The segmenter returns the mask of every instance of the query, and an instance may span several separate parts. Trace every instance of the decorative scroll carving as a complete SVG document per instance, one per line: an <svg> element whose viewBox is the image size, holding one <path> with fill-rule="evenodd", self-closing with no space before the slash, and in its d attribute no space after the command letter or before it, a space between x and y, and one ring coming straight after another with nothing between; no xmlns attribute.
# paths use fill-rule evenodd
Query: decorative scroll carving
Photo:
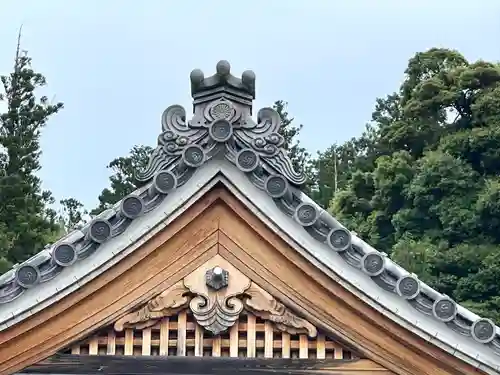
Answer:
<svg viewBox="0 0 500 375"><path fill-rule="evenodd" d="M269 320L280 330L293 334L306 333L312 338L317 336L317 328L304 319L299 317L293 313L271 295L253 283L245 293L247 296L244 300L245 308L265 320Z"/></svg>
<svg viewBox="0 0 500 375"><path fill-rule="evenodd" d="M114 325L115 330L121 331L125 328L143 329L154 325L162 318L171 316L186 308L190 309L198 324L214 335L218 335L234 325L244 309L260 317L273 323L277 329L292 334L307 334L314 338L317 334L316 328L310 323L294 314L281 303L249 279L224 259L218 255L170 288L158 295L141 308L120 318Z"/></svg>
<svg viewBox="0 0 500 375"><path fill-rule="evenodd" d="M197 322L208 331L215 335L217 335L225 331L234 324L243 310L243 303L240 297L251 285L251 281L245 276L220 256L216 256L206 263L205 265L186 277L184 280L184 284L195 296L191 301L189 306ZM213 283L213 274L218 274L219 269L221 275L226 275L226 281L221 285Z"/></svg>
<svg viewBox="0 0 500 375"><path fill-rule="evenodd" d="M160 318L167 317L174 315L188 306L191 297L187 295L188 291L182 281L176 284L148 302L145 306L134 312L126 315L120 319L115 323L114 328L117 331L121 331L127 327L141 329L153 326Z"/></svg>

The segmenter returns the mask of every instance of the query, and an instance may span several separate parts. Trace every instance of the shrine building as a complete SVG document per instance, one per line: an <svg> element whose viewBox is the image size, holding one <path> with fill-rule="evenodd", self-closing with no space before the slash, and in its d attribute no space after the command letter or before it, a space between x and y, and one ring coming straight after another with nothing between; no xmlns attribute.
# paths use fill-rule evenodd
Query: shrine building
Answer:
<svg viewBox="0 0 500 375"><path fill-rule="evenodd" d="M169 106L162 115L159 140L146 168L136 174L141 187L79 229L73 231L0 277L0 374L103 375L134 374L227 375L239 372L246 375L284 374L347 375L500 375L500 329L490 320L481 317L430 287L358 237L301 191L306 179L304 171L294 169L279 132L282 120L273 108L253 109L256 76L252 71L244 71L238 79L227 61L219 61L214 75L206 77L200 70L192 70L190 78L194 112L189 117L180 105Z"/></svg>

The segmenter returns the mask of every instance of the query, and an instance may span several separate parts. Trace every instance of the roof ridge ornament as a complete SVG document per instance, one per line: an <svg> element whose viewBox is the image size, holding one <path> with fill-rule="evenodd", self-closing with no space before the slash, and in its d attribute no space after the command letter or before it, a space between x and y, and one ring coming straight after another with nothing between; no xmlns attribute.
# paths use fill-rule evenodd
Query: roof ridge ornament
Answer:
<svg viewBox="0 0 500 375"><path fill-rule="evenodd" d="M205 78L204 73L199 69L195 69L190 73L191 87L191 94L193 98L193 103L194 107L199 104L216 99L224 97L233 101L238 102L251 108L252 100L255 99L255 75L253 71L247 70L242 73L241 79L236 77L231 74L231 67L228 61L222 60L216 64L216 73L209 77Z"/></svg>
<svg viewBox="0 0 500 375"><path fill-rule="evenodd" d="M230 67L228 61L220 61L217 65L217 73L213 76L205 78L200 70L194 70L191 74L192 93L194 100L194 113L191 120L186 121L186 111L182 106L174 105L167 108L162 117L162 132L158 138L158 144L145 168L137 173L137 179L142 182L149 182L159 171L170 170L181 176L186 170L196 168L218 155L223 155L245 173L249 173L261 168L265 169L268 174L283 176L287 183L298 187L307 180L303 171L296 171L284 147L284 137L280 134L281 118L273 108L263 108L257 113L257 123L251 118L251 101L255 96L255 73L245 70L240 80L230 74Z"/></svg>
<svg viewBox="0 0 500 375"><path fill-rule="evenodd" d="M146 169L140 172L141 181L149 182L98 216L84 227L71 232L52 245L0 276L0 331L10 323L24 319L60 292L59 286L51 285L52 294L42 293L43 298L33 290L38 284L43 284L64 273L66 269L100 251L102 245L126 232L134 222L160 206L165 198L184 185L199 167L212 158L225 159L239 168L253 185L271 197L280 211L298 224L290 235L299 244L308 238L294 232L300 227L319 244L326 245L348 265L359 270L372 280L383 292L379 295L371 293L370 298L382 304L386 292L397 296L417 311L441 323L444 329L448 328L483 345L485 349L478 354L482 364L489 366L490 352L500 356L500 329L493 321L478 316L426 284L399 266L383 253L379 252L346 228L331 215L296 188L305 179L303 174L294 170L283 146L283 137L279 134L281 120L277 112L270 108L263 108L258 113L256 123L251 116L251 105L226 94L226 88L243 93L246 89L227 81L222 80L205 83L194 89L195 94L204 94L217 87L223 90L195 104L193 118L188 121L183 107L176 105L167 108L162 117L162 132ZM310 254L335 272L333 258L321 258L321 252L309 248ZM435 327L415 316L419 327L429 334L432 341L436 336ZM144 235L143 224L136 224L127 235L136 240ZM125 240L111 245L113 257L123 250ZM280 214L264 203L261 211L268 217ZM3 310L1 306L17 299L26 293L26 300ZM357 274L345 280L365 292L357 280L361 275ZM407 320L397 307L388 305L387 309ZM461 355L465 354L461 343L455 343L454 351ZM83 269L89 271L98 266L94 262L87 262ZM454 340L451 335L446 341L447 346ZM64 282L79 282L67 277ZM202 186L197 179L196 190ZM246 183L244 178L237 183Z"/></svg>

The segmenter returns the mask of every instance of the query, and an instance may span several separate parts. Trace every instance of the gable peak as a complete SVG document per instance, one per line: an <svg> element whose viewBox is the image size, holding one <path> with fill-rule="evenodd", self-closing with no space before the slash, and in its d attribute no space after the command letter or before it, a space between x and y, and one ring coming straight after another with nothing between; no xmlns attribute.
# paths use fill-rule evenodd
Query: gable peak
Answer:
<svg viewBox="0 0 500 375"><path fill-rule="evenodd" d="M275 188L275 195L286 194L288 184L299 187L307 180L303 171L296 171L284 147L285 139L280 133L282 121L277 111L270 107L259 109L256 122L252 117L251 102L255 95L255 74L251 71L245 71L240 79L231 75L229 62L221 60L217 65L217 73L206 79L200 70L192 70L191 75L191 89L194 101L192 118L188 121L185 109L179 105L172 105L165 110L162 116L162 131L158 138L158 143L145 169L137 172L137 179L145 183L155 178L160 172L173 181L172 173L178 176L194 170L210 159L219 158L226 159L237 166L242 172L260 174L270 178L264 183ZM265 173L258 172L265 169Z"/></svg>

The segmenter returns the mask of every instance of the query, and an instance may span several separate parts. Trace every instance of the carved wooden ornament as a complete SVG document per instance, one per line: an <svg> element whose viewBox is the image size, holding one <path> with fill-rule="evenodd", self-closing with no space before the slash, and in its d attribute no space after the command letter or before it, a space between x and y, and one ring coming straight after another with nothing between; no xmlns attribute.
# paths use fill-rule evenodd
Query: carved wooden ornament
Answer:
<svg viewBox="0 0 500 375"><path fill-rule="evenodd" d="M138 329L142 329L153 326L160 318L174 315L188 306L190 298L186 294L187 290L181 281L180 281L151 300L143 307L135 311L124 316L115 322L114 329L117 331L121 331L126 327L132 327Z"/></svg>
<svg viewBox="0 0 500 375"><path fill-rule="evenodd" d="M199 325L214 335L218 335L234 325L244 309L260 317L273 323L277 329L293 334L302 333L314 337L318 334L315 327L307 321L297 316L252 281L219 255L217 255L182 280L152 299L141 308L128 314L117 320L114 326L115 330L121 331L125 328L132 328L141 329L153 326L162 318L171 316L188 307Z"/></svg>
<svg viewBox="0 0 500 375"><path fill-rule="evenodd" d="M261 318L272 322L279 330L287 332L291 334L307 333L311 337L317 337L317 328L306 320L299 317L293 313L266 291L252 283L250 288L244 293L249 297L245 297L244 302L245 308Z"/></svg>
<svg viewBox="0 0 500 375"><path fill-rule="evenodd" d="M241 295L250 287L251 281L229 263L219 256L215 256L204 265L191 274L184 279L184 286L194 295L190 302L189 306L198 324L215 335L219 334L225 331L235 323L243 309L243 301L237 297ZM218 268L227 273L227 286L220 288L214 288L208 280L211 280L210 271Z"/></svg>

